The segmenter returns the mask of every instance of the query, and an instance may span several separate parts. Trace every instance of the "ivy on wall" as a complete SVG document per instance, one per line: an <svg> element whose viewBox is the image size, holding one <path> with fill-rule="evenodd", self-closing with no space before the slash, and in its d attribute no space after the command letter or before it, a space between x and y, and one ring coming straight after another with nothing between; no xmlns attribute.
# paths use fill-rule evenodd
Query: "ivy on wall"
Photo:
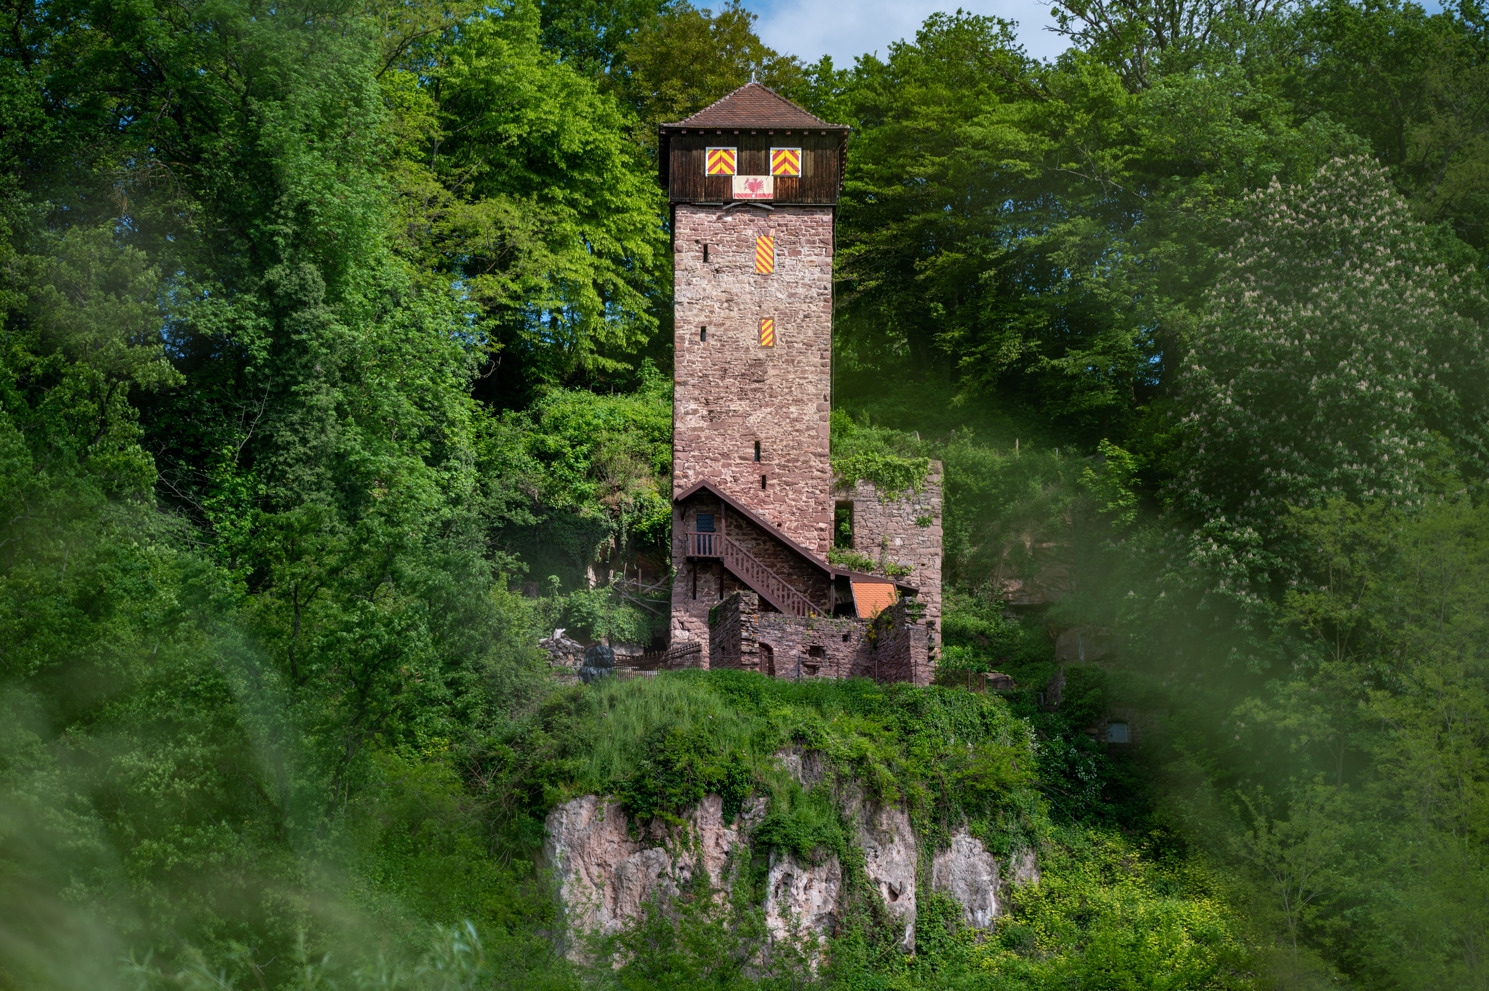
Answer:
<svg viewBox="0 0 1489 991"><path fill-rule="evenodd" d="M901 496L912 492L918 494L922 491L930 469L930 459L926 457L903 457L876 451L861 451L848 455L832 458L831 463L836 485L851 487L861 480L871 482L881 496Z"/></svg>

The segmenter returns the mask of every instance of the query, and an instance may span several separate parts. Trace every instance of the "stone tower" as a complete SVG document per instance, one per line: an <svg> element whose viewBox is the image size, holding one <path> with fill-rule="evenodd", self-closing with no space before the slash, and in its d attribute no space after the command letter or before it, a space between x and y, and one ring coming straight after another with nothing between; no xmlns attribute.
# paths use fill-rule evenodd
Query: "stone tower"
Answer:
<svg viewBox="0 0 1489 991"><path fill-rule="evenodd" d="M672 206L675 297L674 498L707 480L801 547L824 560L832 541L833 511L829 457L833 226L849 128L827 123L757 83L749 83L683 121L660 126L659 166ZM706 613L691 592L699 572L713 593L703 601L716 602L728 583L717 561L695 560L675 538L673 631L706 638ZM680 507L673 530L683 531Z"/></svg>

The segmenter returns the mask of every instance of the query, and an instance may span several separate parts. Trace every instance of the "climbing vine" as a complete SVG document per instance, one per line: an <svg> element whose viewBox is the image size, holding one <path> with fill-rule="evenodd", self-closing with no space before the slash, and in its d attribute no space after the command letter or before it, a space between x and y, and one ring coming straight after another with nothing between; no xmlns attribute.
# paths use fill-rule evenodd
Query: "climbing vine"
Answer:
<svg viewBox="0 0 1489 991"><path fill-rule="evenodd" d="M930 471L930 459L926 457L904 457L877 451L860 451L851 454L832 457L831 464L836 483L841 486L851 487L861 480L872 482L880 496L899 496L911 493L920 494Z"/></svg>

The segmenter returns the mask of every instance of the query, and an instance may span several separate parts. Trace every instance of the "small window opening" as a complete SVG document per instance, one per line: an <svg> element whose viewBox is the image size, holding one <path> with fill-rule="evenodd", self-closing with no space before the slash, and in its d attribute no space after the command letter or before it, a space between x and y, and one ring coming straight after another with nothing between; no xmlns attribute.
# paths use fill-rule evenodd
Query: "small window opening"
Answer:
<svg viewBox="0 0 1489 991"><path fill-rule="evenodd" d="M1116 722L1107 724L1106 742L1113 743L1125 744L1129 742L1129 727L1127 723Z"/></svg>
<svg viewBox="0 0 1489 991"><path fill-rule="evenodd" d="M850 638L850 633L844 633L841 638L844 643L849 642Z"/></svg>
<svg viewBox="0 0 1489 991"><path fill-rule="evenodd" d="M709 246L706 242L703 246L703 261L706 265L709 261Z"/></svg>
<svg viewBox="0 0 1489 991"><path fill-rule="evenodd" d="M692 586L691 594L693 600L697 600L697 567L695 563L691 568Z"/></svg>
<svg viewBox="0 0 1489 991"><path fill-rule="evenodd" d="M708 330L706 326L702 326L700 329L700 337L699 335L700 342L706 342Z"/></svg>
<svg viewBox="0 0 1489 991"><path fill-rule="evenodd" d="M760 486L763 491L767 488L767 476L763 474L760 477Z"/></svg>
<svg viewBox="0 0 1489 991"><path fill-rule="evenodd" d="M761 442L757 440L754 443L754 458L755 462L760 462L762 457L761 452Z"/></svg>
<svg viewBox="0 0 1489 991"><path fill-rule="evenodd" d="M820 659L825 658L825 647L818 645L808 647L808 655L811 657Z"/></svg>
<svg viewBox="0 0 1489 991"><path fill-rule="evenodd" d="M853 503L849 501L835 502L834 515L834 546L845 549L851 549L853 545Z"/></svg>
<svg viewBox="0 0 1489 991"><path fill-rule="evenodd" d="M715 532L715 518L713 513L697 513L697 532L704 533L710 533Z"/></svg>
<svg viewBox="0 0 1489 991"><path fill-rule="evenodd" d="M817 676L821 665L815 664L807 663L802 665L804 673L809 676Z"/></svg>

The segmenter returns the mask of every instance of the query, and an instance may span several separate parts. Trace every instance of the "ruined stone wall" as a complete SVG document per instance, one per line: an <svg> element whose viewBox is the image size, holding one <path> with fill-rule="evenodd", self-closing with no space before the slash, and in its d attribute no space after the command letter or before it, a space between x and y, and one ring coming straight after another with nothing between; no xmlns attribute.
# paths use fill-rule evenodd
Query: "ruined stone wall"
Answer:
<svg viewBox="0 0 1489 991"><path fill-rule="evenodd" d="M675 381L674 394L674 496L703 479L710 480L818 556L825 557L831 539L832 519L829 436L832 294L833 212L829 207L779 207L772 212L746 205L723 209L679 203L674 214ZM756 238L762 234L775 237L775 271L771 274L755 273ZM759 343L759 318L775 319L775 345L766 348ZM761 444L761 461L755 461L755 442Z"/></svg>
<svg viewBox="0 0 1489 991"><path fill-rule="evenodd" d="M853 550L877 561L886 561L912 568L912 573L899 579L915 586L923 609L922 617L930 633L931 649L939 649L942 600L943 527L942 522L942 464L933 460L922 491L882 497L871 482L860 480L854 487L838 487L834 492L834 502L853 502Z"/></svg>
<svg viewBox="0 0 1489 991"><path fill-rule="evenodd" d="M777 613L768 613L760 615L757 631L757 648L762 656L773 655L776 677L787 679L874 677L876 672L876 653L867 638L868 622L854 618L811 618L787 616Z"/></svg>
<svg viewBox="0 0 1489 991"><path fill-rule="evenodd" d="M753 591L743 590L730 595L712 610L714 621L710 628L710 655L712 667L752 671L759 671L759 657L757 647L759 611L758 596Z"/></svg>
<svg viewBox="0 0 1489 991"><path fill-rule="evenodd" d="M855 618L793 617L774 612L758 612L758 599L752 592L732 595L714 609L711 631L712 666L755 671L779 678L790 679L867 677L882 682L905 681L923 685L930 682L926 627L912 622L903 605L895 607L888 620L875 623Z"/></svg>
<svg viewBox="0 0 1489 991"><path fill-rule="evenodd" d="M881 623L878 632L876 647L880 672L878 680L886 682L906 682L921 686L930 685L935 671L929 656L929 631L924 623L910 621L904 602L893 607L887 627Z"/></svg>

